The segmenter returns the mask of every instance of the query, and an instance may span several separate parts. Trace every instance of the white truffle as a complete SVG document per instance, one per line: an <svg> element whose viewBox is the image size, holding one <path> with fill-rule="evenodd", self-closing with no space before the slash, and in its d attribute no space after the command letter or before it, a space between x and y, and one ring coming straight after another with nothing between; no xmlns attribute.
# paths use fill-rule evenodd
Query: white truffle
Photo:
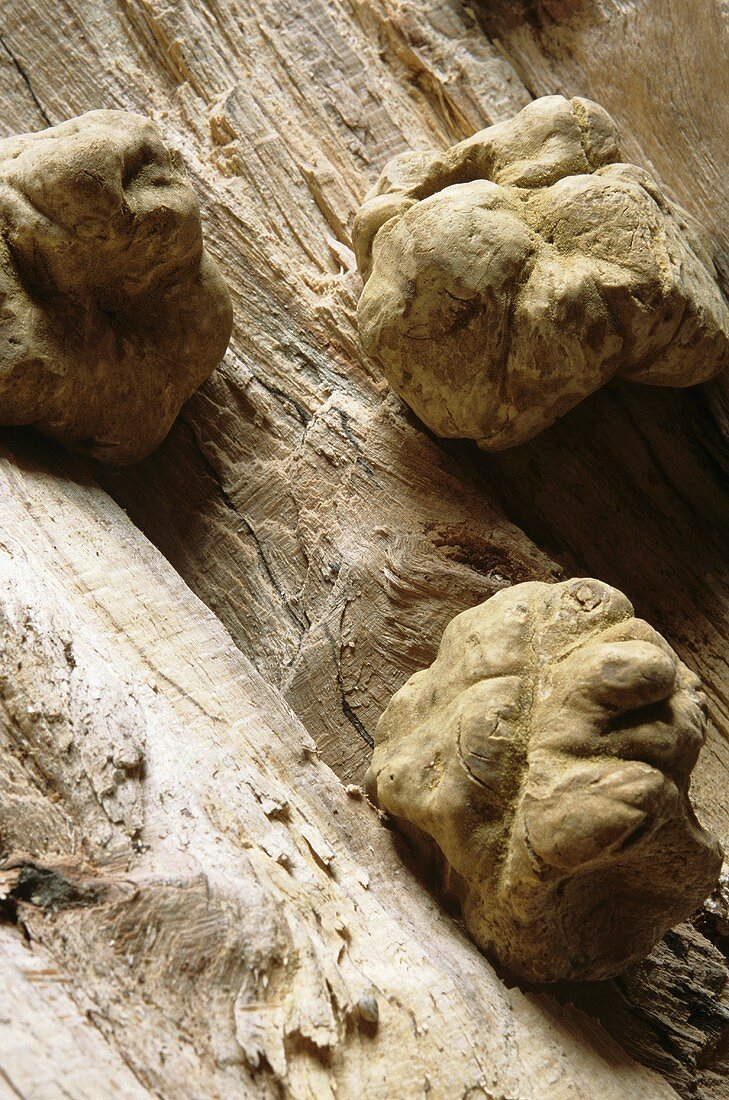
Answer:
<svg viewBox="0 0 729 1100"><path fill-rule="evenodd" d="M708 242L686 213L669 202L649 173L619 161L619 136L610 115L588 100L549 96L529 104L511 121L488 128L442 153L405 154L392 160L367 196L354 224L354 245L365 286L357 312L363 347L381 366L389 381L430 429L442 436L474 438L482 448L497 451L529 440L615 375L654 385L687 386L714 377L729 359L729 311L717 285Z"/></svg>
<svg viewBox="0 0 729 1100"><path fill-rule="evenodd" d="M608 978L648 952L666 929L689 916L713 888L721 866L721 847L697 822L688 797L689 778L704 738L706 704L696 677L618 591L591 578L555 584L525 583L507 589L453 619L446 629L434 664L416 674L396 693L378 723L368 785L371 796L414 840L416 849L439 864L444 883L460 899L465 923L475 942L512 972L532 981Z"/></svg>
<svg viewBox="0 0 729 1100"><path fill-rule="evenodd" d="M27 425L100 459L124 464L146 456L165 436L185 399L208 377L225 352L232 327L232 308L224 281L203 246L199 207L188 181L180 154L166 146L157 127L146 118L120 111L94 111L41 132L13 137L0 143L0 425Z"/></svg>

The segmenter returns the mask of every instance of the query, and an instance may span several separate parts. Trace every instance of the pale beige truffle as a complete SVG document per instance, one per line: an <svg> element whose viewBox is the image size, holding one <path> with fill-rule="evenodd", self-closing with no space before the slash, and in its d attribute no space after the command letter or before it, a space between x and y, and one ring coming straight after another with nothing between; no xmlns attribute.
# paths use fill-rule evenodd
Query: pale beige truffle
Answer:
<svg viewBox="0 0 729 1100"><path fill-rule="evenodd" d="M687 214L668 201L648 172L619 160L619 137L613 120L591 101L550 96L532 102L511 121L490 127L442 153L409 153L392 159L365 200L354 225L354 245L365 286L358 308L359 329L365 350L380 364L391 384L435 434L473 438L486 450L500 450L529 440L615 375L654 385L687 386L710 379L726 365L729 355L729 311L716 282L709 241Z"/></svg>
<svg viewBox="0 0 729 1100"><path fill-rule="evenodd" d="M199 207L179 153L165 145L158 128L146 118L120 111L94 111L41 132L0 141L0 425L33 425L40 431L97 458L118 463L130 463L147 455L165 436L183 403L208 376L225 353L232 326L232 307L223 279L203 246Z"/></svg>
<svg viewBox="0 0 729 1100"><path fill-rule="evenodd" d="M689 778L704 739L706 705L698 680L657 632L635 615L622 593L594 579L576 579L553 585L538 582L515 585L453 619L446 629L434 664L416 674L396 693L378 723L368 786L371 795L415 841L416 849L435 856L449 888L460 899L465 923L475 942L514 973L529 980L598 979L613 975L648 952L667 928L688 917L711 891L721 867L721 847L697 822L688 798Z"/></svg>

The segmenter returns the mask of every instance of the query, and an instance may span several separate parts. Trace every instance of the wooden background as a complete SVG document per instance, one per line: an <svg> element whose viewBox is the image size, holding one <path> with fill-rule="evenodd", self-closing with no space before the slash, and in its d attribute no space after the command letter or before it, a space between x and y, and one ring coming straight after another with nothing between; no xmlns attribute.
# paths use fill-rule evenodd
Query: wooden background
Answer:
<svg viewBox="0 0 729 1100"><path fill-rule="evenodd" d="M360 287L348 236L358 203L388 157L404 149L440 147L513 114L533 96L554 92L592 96L609 109L623 129L625 155L648 167L713 232L721 276L727 279L726 14L719 0L562 0L462 3L457 0L61 0L5 0L0 9L0 135L40 128L96 107L148 113L182 151L202 203L206 238L231 287L237 321L226 360L184 410L164 446L143 463L122 472L73 460L25 432L4 433L0 498L12 580L3 607L5 650L32 654L27 682L4 673L0 720L5 713L2 831L10 875L5 967L29 998L25 1030L50 1052L46 1086L32 1078L9 992L0 1063L20 1096L52 1095L58 1057L78 1075L70 1096L100 1096L94 1063L108 1064L107 1095L214 1095L522 1097L726 1096L726 970L721 906L662 942L647 963L616 983L546 994L510 992L406 872L373 811L343 792L364 775L377 719L393 690L433 656L443 625L458 611L520 580L591 574L620 587L704 680L713 717L693 788L699 816L728 844L729 710L727 580L729 405L725 380L685 393L612 383L527 447L496 456L433 439L390 391L359 350L354 317ZM65 651L47 640L75 633L90 637L83 692L144 694L142 711L125 719L121 765L102 767L103 746L119 734L79 718L72 696L47 700L46 681ZM76 883L73 903L24 898L21 870L51 864L60 882ZM231 759L262 788L270 771L284 791L251 804L230 791ZM371 1035L357 1025L359 996L380 988L381 1022ZM72 763L53 746L66 720L70 746L82 735L98 747ZM108 941L135 937L147 918L158 936L122 956ZM270 916L282 904L307 931L306 946ZM40 707L48 736L18 720L18 708ZM268 831L295 833L297 854L284 858ZM207 823L204 839L182 841L188 814ZM220 928L226 950L199 945L211 924ZM47 989L34 975L42 951L49 952ZM341 881L330 872L334 852L350 869ZM349 906L344 937L331 913ZM328 920L317 918L317 891L327 897ZM104 667L116 669L114 685L96 682ZM35 794L18 794L18 767ZM199 951L200 981L185 972ZM272 980L251 986L251 967ZM339 964L342 941L355 961Z"/></svg>

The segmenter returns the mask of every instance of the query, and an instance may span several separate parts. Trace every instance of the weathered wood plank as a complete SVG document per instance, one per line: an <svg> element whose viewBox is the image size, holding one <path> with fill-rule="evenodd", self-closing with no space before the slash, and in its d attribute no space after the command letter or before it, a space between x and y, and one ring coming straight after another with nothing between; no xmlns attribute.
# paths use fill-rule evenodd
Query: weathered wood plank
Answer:
<svg viewBox="0 0 729 1100"><path fill-rule="evenodd" d="M21 446L0 456L0 642L5 659L0 687L0 759L3 763L0 827L8 857L2 879L5 910L28 935L33 960L48 952L69 983L70 996L132 1071L142 1091L166 1097L281 1096L321 1100L326 1097L517 1096L535 1100L642 1095L667 1099L675 1093L657 1077L633 1063L587 1018L546 998L508 990L463 933L410 875L372 806L347 794L297 719L236 648L220 624L112 502L72 464L58 461L52 475ZM61 1066L48 1096L65 1095ZM119 1091L127 1078L106 1061ZM54 1036L60 1047L72 1035L68 1029Z"/></svg>

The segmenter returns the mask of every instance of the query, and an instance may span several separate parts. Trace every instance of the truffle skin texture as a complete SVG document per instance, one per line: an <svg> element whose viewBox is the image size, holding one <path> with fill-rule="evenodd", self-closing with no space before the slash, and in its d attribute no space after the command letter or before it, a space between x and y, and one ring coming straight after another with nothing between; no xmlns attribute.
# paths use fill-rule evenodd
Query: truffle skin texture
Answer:
<svg viewBox="0 0 729 1100"><path fill-rule="evenodd" d="M688 214L669 202L651 176L639 167L619 162L619 138L614 122L602 108L586 99L549 96L532 102L510 121L487 128L443 153L407 153L390 161L356 217L353 236L358 263L365 285L357 313L363 348L379 363L390 382L428 427L440 436L473 438L486 450L502 450L532 438L615 375L653 385L688 386L718 375L729 359L729 311L716 282L709 240Z"/></svg>
<svg viewBox="0 0 729 1100"><path fill-rule="evenodd" d="M225 352L232 328L232 307L223 279L203 246L199 208L179 153L166 146L157 127L147 118L120 111L93 111L42 132L11 137L0 144L0 425L33 425L40 431L98 459L126 465L148 455L166 435L185 400L208 377Z"/></svg>
<svg viewBox="0 0 729 1100"><path fill-rule="evenodd" d="M688 798L689 777L704 739L706 703L697 678L617 590L593 579L575 579L554 585L535 582L516 585L454 618L445 630L435 663L416 674L396 693L379 721L367 784L370 795L410 835L421 855L434 856L444 881L460 901L466 926L478 945L513 973L530 981L606 978L647 953L667 928L687 918L711 891L721 867L721 847L697 822Z"/></svg>

